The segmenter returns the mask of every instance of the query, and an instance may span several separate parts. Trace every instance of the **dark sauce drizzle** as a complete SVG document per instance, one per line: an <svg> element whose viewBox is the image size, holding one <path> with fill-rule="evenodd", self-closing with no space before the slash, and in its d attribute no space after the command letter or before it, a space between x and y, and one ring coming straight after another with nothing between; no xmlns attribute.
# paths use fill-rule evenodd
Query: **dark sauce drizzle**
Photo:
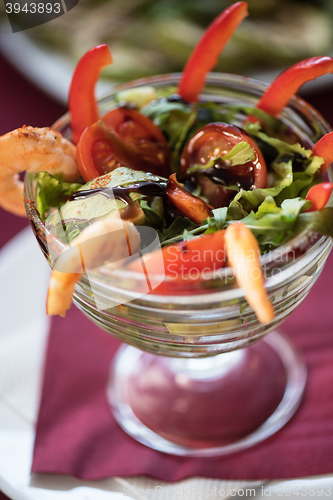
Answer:
<svg viewBox="0 0 333 500"><path fill-rule="evenodd" d="M215 166L209 169L202 171L201 174L206 176L214 182L223 186L223 187L227 187L231 185L236 185L240 188L244 190L249 190L254 183L254 173L252 165L242 165L230 167L222 164L216 164Z"/></svg>
<svg viewBox="0 0 333 500"><path fill-rule="evenodd" d="M108 188L100 187L95 189L85 190L78 191L74 193L69 197L69 201L77 200L77 199L90 197L96 194L101 194L109 199L114 198L122 201L127 204L131 203L133 200L130 198L129 193L134 192L140 194L144 196L160 196L164 195L166 186L166 182L161 182L159 183L151 181L142 181L129 186L120 186L112 188Z"/></svg>

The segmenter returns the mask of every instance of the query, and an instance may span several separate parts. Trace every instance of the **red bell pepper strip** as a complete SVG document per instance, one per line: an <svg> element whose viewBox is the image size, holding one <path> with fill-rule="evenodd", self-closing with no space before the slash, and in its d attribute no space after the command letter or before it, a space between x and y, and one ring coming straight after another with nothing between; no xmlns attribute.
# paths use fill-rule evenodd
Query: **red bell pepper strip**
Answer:
<svg viewBox="0 0 333 500"><path fill-rule="evenodd" d="M149 279L151 286L151 292L157 294L163 294L176 295L190 292L195 293L194 285L207 278L207 274L224 267L226 262L225 243L224 238L225 230L220 230L212 234L206 235L202 235L193 239L166 246L149 253L143 255L140 259L136 259L125 267L129 270L140 274L144 273ZM154 285L154 276L160 276L162 273L161 264L164 265L164 269L165 279L155 287Z"/></svg>
<svg viewBox="0 0 333 500"><path fill-rule="evenodd" d="M69 109L71 120L72 138L72 142L76 144L79 140L82 133L86 128L96 122L99 118L99 113L97 103L95 96L95 87L102 69L112 63L112 58L108 45L104 44L92 48L81 58L77 65L72 78L69 94Z"/></svg>
<svg viewBox="0 0 333 500"><path fill-rule="evenodd" d="M201 224L206 219L212 215L212 209L206 202L190 193L183 188L181 186L177 181L176 174L172 174L169 178L165 191L166 195L174 206L185 216L197 224Z"/></svg>
<svg viewBox="0 0 333 500"><path fill-rule="evenodd" d="M326 56L319 56L304 60L292 66L280 74L273 82L265 92L257 104L257 108L266 112L273 116L279 116L283 109L287 104L292 96L296 93L301 86L308 81L312 80L327 73L333 73L333 58Z"/></svg>
<svg viewBox="0 0 333 500"><path fill-rule="evenodd" d="M315 185L311 187L306 196L305 200L309 200L313 203L310 208L305 211L310 212L323 209L330 198L333 187L333 183L327 182L323 182L325 183L320 183Z"/></svg>
<svg viewBox="0 0 333 500"><path fill-rule="evenodd" d="M333 162L333 131L324 136L316 143L312 149L312 156L318 156L324 159L324 163L319 170L321 175L330 167Z"/></svg>
<svg viewBox="0 0 333 500"><path fill-rule="evenodd" d="M218 56L241 21L248 15L246 2L237 2L224 10L212 23L205 32L189 58L183 72L177 93L185 100L189 102L196 102L199 94L204 86L206 74L215 66Z"/></svg>

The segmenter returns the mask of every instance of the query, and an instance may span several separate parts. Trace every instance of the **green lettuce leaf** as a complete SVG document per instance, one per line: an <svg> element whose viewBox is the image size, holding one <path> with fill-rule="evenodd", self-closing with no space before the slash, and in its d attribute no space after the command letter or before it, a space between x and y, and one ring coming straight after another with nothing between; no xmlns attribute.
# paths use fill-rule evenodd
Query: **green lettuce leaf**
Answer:
<svg viewBox="0 0 333 500"><path fill-rule="evenodd" d="M278 186L270 188L257 189L245 191L241 191L237 193L234 199L235 202L239 202L242 206L245 211L250 213L251 209L255 211L268 195L269 196L275 198L283 190L284 186Z"/></svg>
<svg viewBox="0 0 333 500"><path fill-rule="evenodd" d="M81 233L83 229L89 225L91 221L85 220L86 221L75 220L70 221L66 221L66 223L56 225L52 230L53 234L60 240L67 245L69 243Z"/></svg>
<svg viewBox="0 0 333 500"><path fill-rule="evenodd" d="M180 162L179 160L182 149L190 130L197 118L197 112L194 106L186 105L180 102L158 101L150 103L140 111L153 121L160 129L166 137L171 151L171 163L172 171L178 173Z"/></svg>
<svg viewBox="0 0 333 500"><path fill-rule="evenodd" d="M221 162L231 167L237 165L241 165L246 163L255 159L255 153L252 147L246 141L242 141L232 148L230 152L225 155L210 159L206 164L201 164L195 165L187 169L187 173L191 174L213 168L217 162Z"/></svg>
<svg viewBox="0 0 333 500"><path fill-rule="evenodd" d="M196 224L189 219L181 216L179 216L172 222L170 226L161 231L158 231L158 235L162 246L176 242L181 240L184 229L189 231L192 229L197 228L197 224Z"/></svg>
<svg viewBox="0 0 333 500"><path fill-rule="evenodd" d="M311 232L319 233L319 234L333 237L333 207L327 207L320 210L306 213L301 213L298 217L294 227L294 231L295 235L298 234L304 230Z"/></svg>
<svg viewBox="0 0 333 500"><path fill-rule="evenodd" d="M298 198L285 200L281 206L280 211L274 212L277 207L273 207L273 213L268 213L266 212L268 204L272 204L272 200L264 201L266 207L263 207L259 214L252 211L249 215L241 221L249 227L258 241L262 251L265 252L271 249L279 246L287 241L293 236L295 235L294 226L299 215L302 209L308 205L304 199Z"/></svg>
<svg viewBox="0 0 333 500"><path fill-rule="evenodd" d="M144 212L146 219L145 224L156 229L163 229L164 221L164 214L163 201L161 197L154 197L152 200L142 199L139 200L139 204Z"/></svg>
<svg viewBox="0 0 333 500"><path fill-rule="evenodd" d="M46 172L37 172L36 175L38 189L37 202L37 208L43 221L45 220L50 209L58 207L64 204L70 196L70 195L79 190L82 186L82 184L66 182L62 180L62 175L60 174L53 176Z"/></svg>
<svg viewBox="0 0 333 500"><path fill-rule="evenodd" d="M202 225L207 224L208 224L208 226L204 234L210 234L222 229L225 227L227 218L228 211L228 207L223 207L215 209L212 212L212 217L211 217L206 221L204 221Z"/></svg>

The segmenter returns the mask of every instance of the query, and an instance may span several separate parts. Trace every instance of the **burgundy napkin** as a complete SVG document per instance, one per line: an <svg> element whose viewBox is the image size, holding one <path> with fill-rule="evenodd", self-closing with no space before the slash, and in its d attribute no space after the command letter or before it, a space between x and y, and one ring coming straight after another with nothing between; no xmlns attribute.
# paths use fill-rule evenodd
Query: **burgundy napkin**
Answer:
<svg viewBox="0 0 333 500"><path fill-rule="evenodd" d="M147 475L161 480L175 481L194 476L225 479L265 479L288 478L333 473L333 317L332 296L333 256L332 254L321 276L306 300L285 324L283 328L302 352L309 370L309 376L304 398L299 410L289 423L274 436L248 450L225 457L211 458L185 458L168 455L152 450L136 442L118 427L110 413L105 394L110 361L120 344L85 318L80 311L73 306L65 319L53 318L46 359L44 383L36 436L32 472L69 474L85 479L96 479L115 476Z"/></svg>

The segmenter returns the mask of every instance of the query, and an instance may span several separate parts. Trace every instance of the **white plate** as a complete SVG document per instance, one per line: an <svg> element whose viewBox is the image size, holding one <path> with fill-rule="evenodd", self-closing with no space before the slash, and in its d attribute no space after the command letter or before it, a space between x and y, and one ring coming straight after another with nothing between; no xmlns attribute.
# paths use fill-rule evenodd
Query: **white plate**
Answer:
<svg viewBox="0 0 333 500"><path fill-rule="evenodd" d="M4 247L0 252L0 316L1 320L0 337L0 489L14 500L120 500L126 497L141 499L178 500L191 498L191 500L238 498L243 498L246 488L256 488L256 498L261 497L262 486L265 482L243 482L221 481L197 478L171 484L146 478L121 479L117 478L97 481L83 481L70 476L46 474L30 474L34 437L34 430L38 408L45 346L49 322L45 314L45 300L49 270L30 228L26 228ZM274 500L291 496L281 496L280 489L288 486L302 488L318 487L331 488L331 494L324 497L333 499L333 477L323 477L310 480L289 481L266 483L266 488L271 488L266 496ZM313 494L301 497L314 500Z"/></svg>
<svg viewBox="0 0 333 500"><path fill-rule="evenodd" d="M55 99L61 103L67 105L68 96L68 92L75 65L71 59L62 53L53 50L35 41L24 32L12 33L8 22L3 21L0 27L0 50L7 58L13 64L27 77L34 83ZM333 86L333 75L327 74L304 85L302 92L312 92L327 86ZM284 68L279 70L260 72L247 72L246 76L250 76L269 83L273 81L276 77ZM98 82L96 92L97 96L101 96L109 91L112 86L111 80L102 80Z"/></svg>
<svg viewBox="0 0 333 500"><path fill-rule="evenodd" d="M0 49L7 59L31 81L48 94L62 104L67 105L69 88L74 68L74 62L63 54L45 47L41 44L37 43L24 32L12 33L8 22L3 22L0 25ZM97 96L101 96L110 90L112 83L106 80L101 80L97 86L96 92Z"/></svg>

